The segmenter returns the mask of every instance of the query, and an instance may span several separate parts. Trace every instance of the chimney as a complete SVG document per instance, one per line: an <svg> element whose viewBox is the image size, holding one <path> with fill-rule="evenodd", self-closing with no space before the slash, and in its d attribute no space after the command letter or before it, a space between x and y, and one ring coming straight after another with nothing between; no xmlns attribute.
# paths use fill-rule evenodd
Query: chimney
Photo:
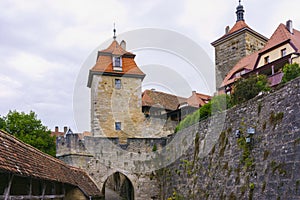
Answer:
<svg viewBox="0 0 300 200"><path fill-rule="evenodd" d="M151 88L151 91L155 91L156 89L155 88Z"/></svg>
<svg viewBox="0 0 300 200"><path fill-rule="evenodd" d="M121 47L125 50L126 50L126 43L123 39L120 44Z"/></svg>
<svg viewBox="0 0 300 200"><path fill-rule="evenodd" d="M59 127L57 126L55 126L55 132L59 132Z"/></svg>
<svg viewBox="0 0 300 200"><path fill-rule="evenodd" d="M64 133L66 133L68 129L68 127L66 126L64 126Z"/></svg>
<svg viewBox="0 0 300 200"><path fill-rule="evenodd" d="M192 90L192 95L196 94L196 93L195 89L193 92Z"/></svg>
<svg viewBox="0 0 300 200"><path fill-rule="evenodd" d="M227 25L225 29L225 34L228 34L230 29L229 25L228 27Z"/></svg>
<svg viewBox="0 0 300 200"><path fill-rule="evenodd" d="M286 27L291 34L293 34L293 29L292 20L288 20L286 23Z"/></svg>

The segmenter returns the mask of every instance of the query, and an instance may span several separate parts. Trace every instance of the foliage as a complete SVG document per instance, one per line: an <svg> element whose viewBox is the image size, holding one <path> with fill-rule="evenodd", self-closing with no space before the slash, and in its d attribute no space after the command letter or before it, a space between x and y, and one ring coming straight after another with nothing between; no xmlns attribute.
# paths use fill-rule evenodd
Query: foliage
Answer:
<svg viewBox="0 0 300 200"><path fill-rule="evenodd" d="M257 96L260 92L265 91L269 91L270 89L267 77L264 75L252 75L246 79L242 78L237 81L234 85L234 88L233 93L231 97L232 99L232 103L235 105L246 101Z"/></svg>
<svg viewBox="0 0 300 200"><path fill-rule="evenodd" d="M229 96L225 94L221 94L221 95L214 96L211 101L204 105L196 111L193 113L185 117L185 119L180 122L175 129L175 132L177 132L194 124L198 123L198 122L207 118L215 113L221 112L231 107L231 103L230 98Z"/></svg>
<svg viewBox="0 0 300 200"><path fill-rule="evenodd" d="M50 155L55 156L56 151L55 138L50 135L51 133L47 127L42 124L41 120L37 119L37 115L32 111L28 114L21 112L14 111L10 111L6 116L2 117L0 121L0 125L3 124L0 128L9 133L13 135L24 142L35 147L40 150Z"/></svg>
<svg viewBox="0 0 300 200"><path fill-rule="evenodd" d="M157 151L157 146L158 145L154 144L152 150L153 152Z"/></svg>
<svg viewBox="0 0 300 200"><path fill-rule="evenodd" d="M184 200L185 199L182 195L178 194L174 189L172 197L170 197L166 200Z"/></svg>
<svg viewBox="0 0 300 200"><path fill-rule="evenodd" d="M283 68L283 72L284 74L282 79L282 83L285 83L296 78L296 77L300 76L300 68L298 63L294 63L292 64L286 64Z"/></svg>

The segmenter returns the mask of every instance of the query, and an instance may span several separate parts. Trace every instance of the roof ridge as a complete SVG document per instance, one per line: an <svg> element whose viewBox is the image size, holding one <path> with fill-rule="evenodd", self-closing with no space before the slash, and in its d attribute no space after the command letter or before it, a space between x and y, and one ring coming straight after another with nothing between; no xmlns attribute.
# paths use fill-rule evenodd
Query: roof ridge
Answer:
<svg viewBox="0 0 300 200"><path fill-rule="evenodd" d="M6 139L16 143L24 147L26 147L31 151L34 153L37 153L41 155L42 156L49 158L57 163L61 164L61 165L69 167L69 165L68 165L62 161L44 152L43 152L35 147L34 147L31 145L24 142L12 134L9 133L3 130L0 130L0 134L2 133L5 137Z"/></svg>

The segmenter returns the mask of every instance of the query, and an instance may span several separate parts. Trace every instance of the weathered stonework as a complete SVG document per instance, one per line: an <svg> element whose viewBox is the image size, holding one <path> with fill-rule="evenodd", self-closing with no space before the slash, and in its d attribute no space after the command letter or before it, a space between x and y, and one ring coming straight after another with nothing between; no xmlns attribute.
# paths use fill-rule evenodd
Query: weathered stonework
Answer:
<svg viewBox="0 0 300 200"><path fill-rule="evenodd" d="M237 106L227 111L226 118L223 129L219 134L218 141L210 150L208 155L201 154L203 146L207 142L205 139L210 130L206 128L209 121L204 121L198 124L198 131L198 136L194 138L194 143L185 155L169 166L160 170L163 175L159 178L163 199L173 196L174 192L185 199L300 199L300 118L300 77L279 90L272 93L259 96L239 106ZM255 134L250 136L251 140L250 144L246 144L247 130L250 126L255 129ZM197 135L194 131L187 129L177 134L190 135ZM241 136L238 139L235 134L236 129L240 131Z"/></svg>
<svg viewBox="0 0 300 200"><path fill-rule="evenodd" d="M138 137L141 135L141 131L138 125L142 123L145 117L142 112L141 99L141 79L132 77L120 77L101 75L94 75L91 90L91 129L94 136L127 138L134 137ZM116 90L115 86L115 80L117 79L121 80L121 88ZM115 130L115 122L121 122L121 126L122 130Z"/></svg>
<svg viewBox="0 0 300 200"><path fill-rule="evenodd" d="M215 55L216 77L216 88L220 87L223 80L228 73L237 63L240 59L257 51L261 49L265 44L266 40L250 32L246 29L247 30L239 31L238 33L234 33L230 35L226 36L216 43L213 44L215 48Z"/></svg>

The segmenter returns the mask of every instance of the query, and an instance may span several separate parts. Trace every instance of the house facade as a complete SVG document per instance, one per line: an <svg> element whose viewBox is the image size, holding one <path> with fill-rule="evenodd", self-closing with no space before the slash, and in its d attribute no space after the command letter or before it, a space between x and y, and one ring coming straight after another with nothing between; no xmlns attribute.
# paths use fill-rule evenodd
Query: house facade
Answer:
<svg viewBox="0 0 300 200"><path fill-rule="evenodd" d="M225 29L225 33L223 36L211 43L215 50L215 60L216 82L216 87L219 88L225 78L230 70L239 62L239 60L263 48L268 40L269 39L257 32L248 26L245 21L244 14L245 11L243 7L240 2L236 9L236 14L237 18L236 22L231 29L228 25Z"/></svg>
<svg viewBox="0 0 300 200"><path fill-rule="evenodd" d="M288 20L285 24L280 24L272 35L271 37L263 48L257 52L254 53L241 59L229 72L218 89L220 93L225 93L230 94L232 89L233 83L238 79L242 77L247 77L253 74L263 74L268 77L270 86L275 86L279 84L282 80L283 74L282 70L285 64L299 63L300 47L300 32L292 27L292 20Z"/></svg>

